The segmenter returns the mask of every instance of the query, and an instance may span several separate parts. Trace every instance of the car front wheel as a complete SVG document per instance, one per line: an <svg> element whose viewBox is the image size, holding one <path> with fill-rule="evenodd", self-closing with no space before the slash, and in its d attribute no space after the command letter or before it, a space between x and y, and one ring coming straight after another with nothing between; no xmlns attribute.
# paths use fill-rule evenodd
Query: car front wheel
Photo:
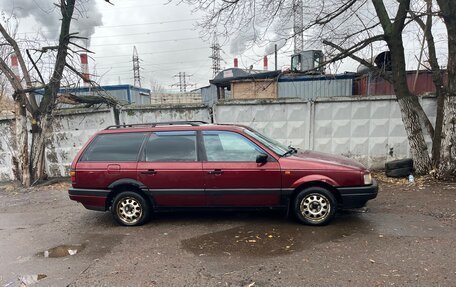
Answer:
<svg viewBox="0 0 456 287"><path fill-rule="evenodd" d="M147 202L142 196L135 192L126 191L122 192L115 197L112 203L111 210L113 214L114 218L119 224L127 226L136 226L144 224L148 220L150 212L149 204Z"/></svg>
<svg viewBox="0 0 456 287"><path fill-rule="evenodd" d="M311 187L304 189L298 193L294 201L294 212L296 216L302 223L310 225L325 225L329 223L333 218L335 214L336 210L337 203L335 198L331 192L324 188L320 187Z"/></svg>

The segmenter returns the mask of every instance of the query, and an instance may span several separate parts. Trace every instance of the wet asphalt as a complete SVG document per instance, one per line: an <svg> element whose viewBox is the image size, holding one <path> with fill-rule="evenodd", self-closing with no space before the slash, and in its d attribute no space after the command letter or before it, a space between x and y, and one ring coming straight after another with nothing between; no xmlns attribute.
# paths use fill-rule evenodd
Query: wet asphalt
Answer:
<svg viewBox="0 0 456 287"><path fill-rule="evenodd" d="M418 186L383 182L377 199L368 203L367 209L341 212L329 226L321 227L304 226L280 212L192 212L166 213L155 215L149 223L143 226L130 228L117 226L109 212L103 213L86 210L80 205L69 200L64 186L26 190L14 189L0 192L0 286L21 286L22 281L28 286L295 286L456 286L456 183L431 183Z"/></svg>

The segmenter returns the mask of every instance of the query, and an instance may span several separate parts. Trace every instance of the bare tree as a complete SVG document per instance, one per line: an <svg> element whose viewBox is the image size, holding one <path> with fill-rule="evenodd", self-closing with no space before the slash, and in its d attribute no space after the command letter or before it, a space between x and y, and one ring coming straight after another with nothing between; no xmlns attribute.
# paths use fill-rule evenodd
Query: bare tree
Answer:
<svg viewBox="0 0 456 287"><path fill-rule="evenodd" d="M22 49L9 31L0 23L1 45L10 48L12 53L16 55L23 78L19 78L10 67L5 58L0 58L0 70L8 80L14 91L13 98L15 102L16 118L15 122L16 140L16 154L13 158L16 177L26 186L43 177L45 173L44 156L46 141L53 123L53 112L56 108L59 99L58 94L62 80L71 78L68 74L72 74L79 78L84 78L72 65L73 54L76 55L78 51L91 52L80 45L77 41L84 38L75 33L70 32L71 24L74 18L76 0L60 0L55 4L59 11L61 16L60 31L57 45L30 49ZM90 105L104 103L110 105L118 104L108 96L94 97L79 97L75 95L65 95L66 102L79 103L86 103ZM39 62L46 53L53 59L53 68L47 77L39 67ZM30 141L27 126L29 116L32 136ZM41 91L41 101L37 101L36 94ZM93 81L91 85L97 85ZM36 80L31 78L35 75ZM30 152L28 148L30 142Z"/></svg>
<svg viewBox="0 0 456 287"><path fill-rule="evenodd" d="M328 57L327 64L346 58L350 58L368 67L393 84L417 172L426 173L436 167L438 177L445 177L455 173L455 118L455 104L456 42L456 2L451 0L436 0L439 8L436 12L432 11L432 0L334 0L314 1L302 0L304 9L304 27L302 32L306 34L306 43L311 46L324 45ZM232 36L248 27L254 26L255 36L248 39L257 43L266 41L271 33L276 35L278 31L271 31L270 26L274 27L276 22L287 22L293 12L293 0L276 1L272 0L183 0L198 9L204 11L206 16L200 24L209 34L214 30ZM416 22L424 32L428 48L429 61L437 91L437 125L433 125L425 113L417 97L412 94L407 85L404 45L405 30ZM442 19L447 28L449 53L448 60L448 85L445 86L441 77L442 73L437 59L431 26L432 21ZM391 71L379 69L370 62L365 60L369 55L369 50L387 48L391 54ZM289 24L281 29L284 40L290 40L294 34ZM425 134L429 135L433 141L432 153L428 150L425 140Z"/></svg>

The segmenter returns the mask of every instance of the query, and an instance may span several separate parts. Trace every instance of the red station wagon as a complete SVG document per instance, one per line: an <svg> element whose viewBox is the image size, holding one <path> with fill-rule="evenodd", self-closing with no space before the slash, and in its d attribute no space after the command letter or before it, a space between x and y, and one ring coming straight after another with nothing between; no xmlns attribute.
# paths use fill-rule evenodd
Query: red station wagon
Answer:
<svg viewBox="0 0 456 287"><path fill-rule="evenodd" d="M129 226L140 225L146 222L153 211L175 210L181 208L283 208L292 213L303 223L313 225L325 225L332 219L339 208L359 208L377 196L378 185L369 172L362 164L344 157L286 147L246 126L236 125L208 124L204 122L188 121L111 126L95 134L78 153L71 166L72 187L69 191L70 198L83 204L87 209L103 211L110 210L118 223Z"/></svg>

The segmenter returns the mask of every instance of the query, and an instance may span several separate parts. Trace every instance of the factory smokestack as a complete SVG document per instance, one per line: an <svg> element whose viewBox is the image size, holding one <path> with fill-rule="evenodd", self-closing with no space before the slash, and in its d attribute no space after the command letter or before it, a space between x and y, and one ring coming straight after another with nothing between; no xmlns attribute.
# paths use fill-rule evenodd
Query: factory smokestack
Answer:
<svg viewBox="0 0 456 287"><path fill-rule="evenodd" d="M17 55L13 54L11 56L11 64L12 70L15 75L19 80L20 78L19 67Z"/></svg>
<svg viewBox="0 0 456 287"><path fill-rule="evenodd" d="M266 72L268 69L268 58L266 54L263 59L263 64L264 64L263 68Z"/></svg>
<svg viewBox="0 0 456 287"><path fill-rule="evenodd" d="M89 68L88 63L88 56L86 53L82 53L81 55L80 53L81 68L81 72L83 76L83 82L86 87L90 80Z"/></svg>
<svg viewBox="0 0 456 287"><path fill-rule="evenodd" d="M234 58L234 67L237 68L238 68L238 58Z"/></svg>

